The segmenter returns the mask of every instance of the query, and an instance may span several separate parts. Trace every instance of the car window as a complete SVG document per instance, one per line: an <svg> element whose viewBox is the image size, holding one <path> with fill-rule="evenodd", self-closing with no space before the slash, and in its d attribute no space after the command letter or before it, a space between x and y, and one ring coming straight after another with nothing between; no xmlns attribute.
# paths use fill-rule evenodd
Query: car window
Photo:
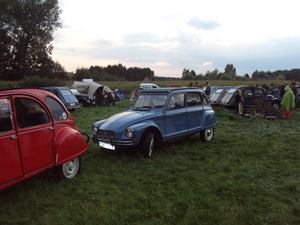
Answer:
<svg viewBox="0 0 300 225"><path fill-rule="evenodd" d="M145 94L141 94L136 100L133 105L133 107L137 107L137 108L141 107L148 108L160 108L164 107L166 102L167 96L168 95L160 94L151 95Z"/></svg>
<svg viewBox="0 0 300 225"><path fill-rule="evenodd" d="M68 117L68 115L60 103L56 100L51 97L48 96L46 99L46 103L47 103L52 113L55 120L57 121L66 120Z"/></svg>
<svg viewBox="0 0 300 225"><path fill-rule="evenodd" d="M253 93L251 89L246 89L244 92L244 97L251 96L253 96Z"/></svg>
<svg viewBox="0 0 300 225"><path fill-rule="evenodd" d="M190 107L200 105L202 104L202 100L200 95L199 92L194 92L196 93L188 93L186 94L187 98L187 106Z"/></svg>
<svg viewBox="0 0 300 225"><path fill-rule="evenodd" d="M184 108L184 94L182 93L175 93L177 94L173 94L170 99L169 103L167 107L167 110L173 110L177 109Z"/></svg>
<svg viewBox="0 0 300 225"><path fill-rule="evenodd" d="M262 90L258 88L254 90L254 95L257 96L261 96L262 94Z"/></svg>
<svg viewBox="0 0 300 225"><path fill-rule="evenodd" d="M20 128L22 128L40 125L49 123L49 117L45 110L39 103L32 99L26 98L15 98L14 102L15 106L16 115L19 129Z"/></svg>
<svg viewBox="0 0 300 225"><path fill-rule="evenodd" d="M10 104L9 100L5 98L6 99L0 99L0 133L10 131L13 129L12 124L11 115Z"/></svg>
<svg viewBox="0 0 300 225"><path fill-rule="evenodd" d="M62 89L59 91L63 94L62 95L66 96L70 95L74 95L73 94L69 89Z"/></svg>

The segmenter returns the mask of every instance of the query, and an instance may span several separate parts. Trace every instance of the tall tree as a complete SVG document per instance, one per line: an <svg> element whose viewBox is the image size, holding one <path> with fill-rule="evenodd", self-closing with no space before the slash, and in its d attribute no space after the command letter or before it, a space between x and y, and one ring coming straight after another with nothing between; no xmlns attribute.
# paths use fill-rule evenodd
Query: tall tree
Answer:
<svg viewBox="0 0 300 225"><path fill-rule="evenodd" d="M1 52L0 65L1 70L9 79L16 80L21 79L25 75L31 71L38 70L41 66L49 61L53 48L51 42L53 39L53 33L57 28L61 27L61 23L58 22L61 11L58 5L58 0L0 0L0 48Z"/></svg>

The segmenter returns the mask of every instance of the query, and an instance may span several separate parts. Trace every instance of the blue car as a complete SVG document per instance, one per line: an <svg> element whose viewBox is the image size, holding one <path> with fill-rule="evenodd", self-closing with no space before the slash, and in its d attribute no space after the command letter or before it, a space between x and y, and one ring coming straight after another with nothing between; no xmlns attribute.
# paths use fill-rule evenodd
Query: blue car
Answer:
<svg viewBox="0 0 300 225"><path fill-rule="evenodd" d="M63 103L69 111L75 111L75 109L77 109L81 107L79 102L75 95L72 92L69 87L44 87L42 88L56 95Z"/></svg>
<svg viewBox="0 0 300 225"><path fill-rule="evenodd" d="M162 88L142 90L136 98L129 110L116 114L107 119L99 121L93 124L93 132L92 137L94 142L102 148L115 151L118 150L132 148L137 148L146 159L151 156L154 146L162 144L167 142L177 140L200 132L201 141L209 141L213 139L214 133L214 129L217 124L216 115L210 104L208 99L203 90L196 88L186 88L180 87L178 88Z"/></svg>

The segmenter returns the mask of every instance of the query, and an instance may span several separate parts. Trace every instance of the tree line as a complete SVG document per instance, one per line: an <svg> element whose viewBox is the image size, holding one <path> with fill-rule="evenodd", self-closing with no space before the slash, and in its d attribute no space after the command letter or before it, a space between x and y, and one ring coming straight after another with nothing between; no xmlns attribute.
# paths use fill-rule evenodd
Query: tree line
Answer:
<svg viewBox="0 0 300 225"><path fill-rule="evenodd" d="M219 71L218 69L214 69L213 71L209 71L209 70L204 74L201 73L197 75L195 71L184 68L181 79L186 80L248 80L252 78L256 79L267 80L289 80L300 81L300 69L284 70L277 70L273 72L269 71L259 71L257 70L253 72L251 78L248 73L243 76L240 76L236 74L236 69L233 64L227 64L224 70L224 72Z"/></svg>
<svg viewBox="0 0 300 225"><path fill-rule="evenodd" d="M72 79L77 80L81 80L85 78L90 78L96 81L138 81L145 80L143 79L147 78L150 80L154 80L155 78L154 72L150 68L146 68L132 67L127 68L120 63L117 65L109 65L105 67L96 66L92 66L89 68L85 68L77 69L76 72L72 78Z"/></svg>

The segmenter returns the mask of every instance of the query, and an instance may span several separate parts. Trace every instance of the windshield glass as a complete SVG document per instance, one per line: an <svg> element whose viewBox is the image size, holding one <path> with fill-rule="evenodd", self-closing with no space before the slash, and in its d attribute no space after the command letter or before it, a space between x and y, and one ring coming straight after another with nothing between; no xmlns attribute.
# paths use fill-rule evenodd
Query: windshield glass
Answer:
<svg viewBox="0 0 300 225"><path fill-rule="evenodd" d="M139 108L159 108L164 107L167 99L167 95L161 94L141 94L136 100L133 105L132 107Z"/></svg>

